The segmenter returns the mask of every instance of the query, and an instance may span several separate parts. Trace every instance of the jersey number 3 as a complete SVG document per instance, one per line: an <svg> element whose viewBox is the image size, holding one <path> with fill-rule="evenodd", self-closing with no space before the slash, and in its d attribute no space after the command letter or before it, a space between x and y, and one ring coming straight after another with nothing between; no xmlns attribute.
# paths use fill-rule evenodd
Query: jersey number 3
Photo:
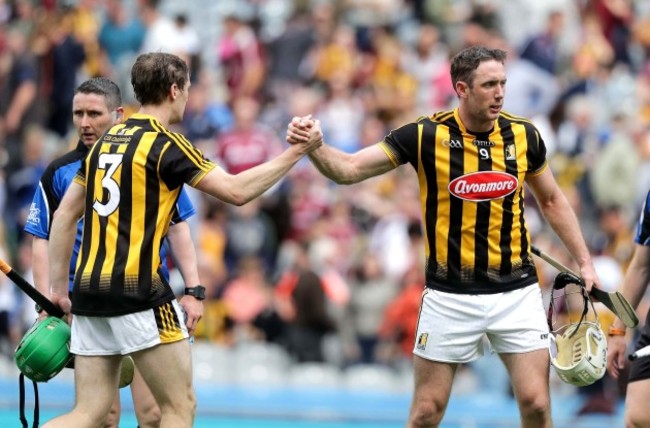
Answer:
<svg viewBox="0 0 650 428"><path fill-rule="evenodd" d="M93 205L94 210L101 216L107 217L113 213L118 208L121 195L119 186L114 177L115 173L122 162L123 158L123 154L109 153L103 153L99 155L98 162L98 168L106 171L105 172L101 182L102 186L108 193L108 199L105 204L96 199Z"/></svg>

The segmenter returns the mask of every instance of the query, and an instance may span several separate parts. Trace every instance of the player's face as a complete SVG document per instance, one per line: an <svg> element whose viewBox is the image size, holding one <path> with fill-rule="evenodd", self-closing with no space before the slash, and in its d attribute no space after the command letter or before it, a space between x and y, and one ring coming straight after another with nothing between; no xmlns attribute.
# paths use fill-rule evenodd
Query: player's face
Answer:
<svg viewBox="0 0 650 428"><path fill-rule="evenodd" d="M92 146L97 140L102 135L117 121L117 117L116 112L108 109L104 95L77 93L73 99L73 122L81 140L87 146Z"/></svg>
<svg viewBox="0 0 650 428"><path fill-rule="evenodd" d="M483 129L471 129L477 131L488 130L492 128L494 122L498 117L503 105L505 93L506 76L504 65L498 61L492 60L481 63L475 72L474 80L472 86L466 88L465 97L466 110L471 119L473 125Z"/></svg>

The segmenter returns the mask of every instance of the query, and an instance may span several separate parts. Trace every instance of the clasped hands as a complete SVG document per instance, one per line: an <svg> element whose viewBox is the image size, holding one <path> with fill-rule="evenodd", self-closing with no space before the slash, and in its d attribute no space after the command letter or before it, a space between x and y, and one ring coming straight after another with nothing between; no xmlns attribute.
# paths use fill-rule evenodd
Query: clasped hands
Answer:
<svg viewBox="0 0 650 428"><path fill-rule="evenodd" d="M323 134L320 125L320 121L316 119L313 119L311 115L300 117L294 116L288 125L287 132L286 141L290 144L294 145L299 144L305 144L307 148L307 153L311 152L319 147L323 144Z"/></svg>

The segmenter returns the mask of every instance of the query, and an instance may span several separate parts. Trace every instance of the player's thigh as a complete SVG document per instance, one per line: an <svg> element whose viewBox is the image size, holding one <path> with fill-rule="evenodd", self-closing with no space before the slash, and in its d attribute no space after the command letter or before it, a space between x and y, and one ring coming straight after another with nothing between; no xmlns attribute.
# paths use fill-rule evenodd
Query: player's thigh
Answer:
<svg viewBox="0 0 650 428"><path fill-rule="evenodd" d="M134 353L132 356L146 383L161 407L187 396L193 398L191 355L189 341L186 339L175 342L163 344Z"/></svg>
<svg viewBox="0 0 650 428"><path fill-rule="evenodd" d="M429 360L415 355L413 361L415 389L414 390L413 402L414 406L435 403L435 407L441 410L445 408L448 402L455 373L458 365L455 363L448 363Z"/></svg>
<svg viewBox="0 0 650 428"><path fill-rule="evenodd" d="M130 386L134 407L136 414L144 414L152 412L158 412L158 406L154 396L150 389L147 385L138 369L135 369L133 380Z"/></svg>
<svg viewBox="0 0 650 428"><path fill-rule="evenodd" d="M88 414L95 415L107 415L114 402L118 383L119 369L120 362L122 357L118 355L104 356L81 356L77 355L75 358L75 406L79 409Z"/></svg>
<svg viewBox="0 0 650 428"><path fill-rule="evenodd" d="M633 422L635 425L630 426L650 426L650 407L648 404L648 397L650 397L650 379L646 379L644 380L639 380L628 383L627 388L625 404L625 408L626 422Z"/></svg>
<svg viewBox="0 0 650 428"><path fill-rule="evenodd" d="M514 394L518 399L533 400L541 400L543 408L548 405L549 387L549 368L550 360L548 349L540 349L535 351L520 353L507 353L499 354L510 376Z"/></svg>

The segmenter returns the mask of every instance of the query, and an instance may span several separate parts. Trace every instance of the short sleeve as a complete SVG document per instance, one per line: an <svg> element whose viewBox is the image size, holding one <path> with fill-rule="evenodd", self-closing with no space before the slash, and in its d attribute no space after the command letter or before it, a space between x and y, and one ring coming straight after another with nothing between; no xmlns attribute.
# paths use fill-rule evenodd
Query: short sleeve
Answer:
<svg viewBox="0 0 650 428"><path fill-rule="evenodd" d="M49 239L50 218L51 219L48 201L44 193L42 183L40 183L34 195L24 229L27 233L43 239Z"/></svg>
<svg viewBox="0 0 650 428"><path fill-rule="evenodd" d="M527 138L528 142L527 153L528 173L535 175L544 171L547 165L546 154L547 156L547 150L544 142L538 130L531 124L527 130Z"/></svg>
<svg viewBox="0 0 650 428"><path fill-rule="evenodd" d="M379 145L387 154L394 166L397 166L408 162L417 167L418 145L418 140L419 136L417 123L410 123L390 132Z"/></svg>
<svg viewBox="0 0 650 428"><path fill-rule="evenodd" d="M191 144L182 134L170 133L170 142L165 148L161 156L159 170L161 177L169 188L175 189L185 183L193 187L195 187L207 173L217 166L216 164L204 157L202 152Z"/></svg>

